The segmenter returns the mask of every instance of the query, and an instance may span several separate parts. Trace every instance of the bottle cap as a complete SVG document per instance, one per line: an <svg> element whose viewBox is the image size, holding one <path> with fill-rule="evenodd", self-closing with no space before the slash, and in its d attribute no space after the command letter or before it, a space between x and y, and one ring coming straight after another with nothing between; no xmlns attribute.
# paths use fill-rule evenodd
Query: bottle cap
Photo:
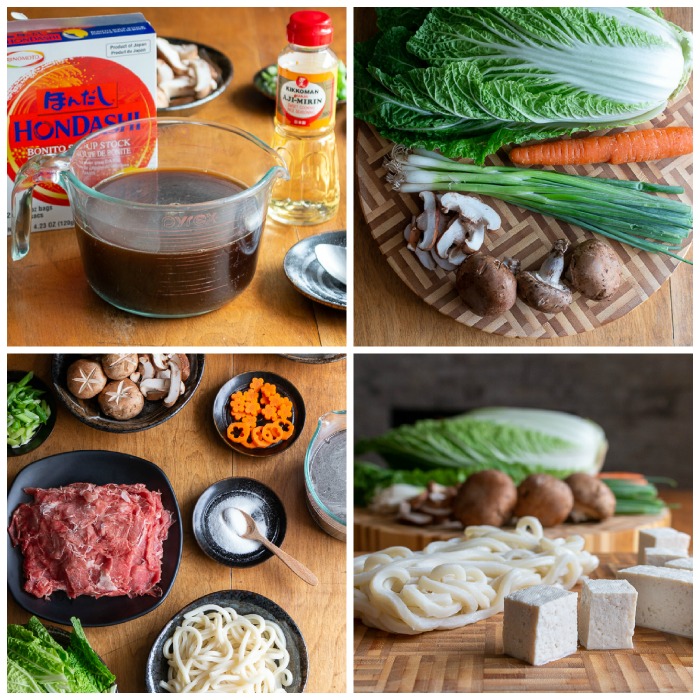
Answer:
<svg viewBox="0 0 700 700"><path fill-rule="evenodd" d="M287 36L289 43L308 47L329 45L332 41L333 35L333 30L331 18L326 13L319 11L299 11L292 14L287 29Z"/></svg>

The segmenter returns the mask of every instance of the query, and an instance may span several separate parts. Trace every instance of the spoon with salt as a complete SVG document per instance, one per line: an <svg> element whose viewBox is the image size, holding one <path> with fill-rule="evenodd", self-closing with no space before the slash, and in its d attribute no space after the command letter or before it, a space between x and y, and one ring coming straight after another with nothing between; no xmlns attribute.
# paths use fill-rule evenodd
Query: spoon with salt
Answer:
<svg viewBox="0 0 700 700"><path fill-rule="evenodd" d="M310 570L298 561L271 542L260 533L258 529L257 524L250 514L239 508L235 508L243 515L246 523L245 531L237 533L243 538L258 541L271 551L278 557L298 576L307 583L313 586L318 585L318 579Z"/></svg>
<svg viewBox="0 0 700 700"><path fill-rule="evenodd" d="M347 249L343 246L328 244L317 244L314 249L317 258L321 266L333 277L343 284L347 284L347 276L346 272L347 262Z"/></svg>

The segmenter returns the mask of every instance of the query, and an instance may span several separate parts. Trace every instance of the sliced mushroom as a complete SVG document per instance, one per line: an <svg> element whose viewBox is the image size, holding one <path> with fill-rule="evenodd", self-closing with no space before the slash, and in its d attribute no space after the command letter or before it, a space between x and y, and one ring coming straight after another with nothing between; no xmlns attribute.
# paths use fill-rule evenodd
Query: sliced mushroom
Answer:
<svg viewBox="0 0 700 700"><path fill-rule="evenodd" d="M155 353L151 355L153 363L156 368L160 370L164 370L168 368L168 359L169 359L167 354L161 354Z"/></svg>
<svg viewBox="0 0 700 700"><path fill-rule="evenodd" d="M196 99L201 99L209 95L216 87L216 83L213 79L209 62L199 58L194 58L189 62L194 71L195 82L194 89Z"/></svg>
<svg viewBox="0 0 700 700"><path fill-rule="evenodd" d="M139 358L139 363L138 370L141 374L144 379L152 379L155 375L155 369L150 357L147 355L140 355Z"/></svg>
<svg viewBox="0 0 700 700"><path fill-rule="evenodd" d="M434 262L440 267L445 270L449 272L453 271L457 269L457 265L441 258L434 249L429 251L431 255Z"/></svg>
<svg viewBox="0 0 700 700"><path fill-rule="evenodd" d="M170 360L169 366L171 373L168 394L164 400L164 404L167 408L173 406L177 400L179 396L181 380L181 370L178 364Z"/></svg>
<svg viewBox="0 0 700 700"><path fill-rule="evenodd" d="M415 224L415 218L414 216L412 222L407 225L404 231L404 236L408 244L408 249L412 251L415 254L422 266L430 270L434 270L436 268L436 264L430 252L422 250L416 247L420 235L420 231Z"/></svg>
<svg viewBox="0 0 700 700"><path fill-rule="evenodd" d="M139 385L140 390L146 399L150 401L160 400L166 397L169 393L170 381L169 379L159 378L143 379Z"/></svg>
<svg viewBox="0 0 700 700"><path fill-rule="evenodd" d="M428 250L432 248L437 241L438 235L438 225L439 221L437 205L435 196L432 191L419 192L419 197L424 201L424 212L417 217L417 226L424 232L417 246L423 250Z"/></svg>
<svg viewBox="0 0 700 700"><path fill-rule="evenodd" d="M459 193L453 192L444 193L440 198L440 204L443 209L447 211L457 211L462 218L477 223L483 221L488 230L498 230L501 226L501 221L500 217L496 211L477 198Z"/></svg>
<svg viewBox="0 0 700 700"><path fill-rule="evenodd" d="M559 239L555 243L550 252L542 264L539 271L522 271L517 276L518 295L524 303L536 310L546 313L554 314L565 310L572 303L572 293L570 288L560 280L564 270L564 256L568 247L568 242L564 239Z"/></svg>
<svg viewBox="0 0 700 700"><path fill-rule="evenodd" d="M181 371L181 377L182 381L186 381L190 375L190 363L188 358L186 354L182 353L178 353L170 355L170 360L179 366Z"/></svg>
<svg viewBox="0 0 700 700"><path fill-rule="evenodd" d="M175 75L184 75L188 73L188 68L183 61L180 53L175 46L162 37L156 37L157 55L171 67Z"/></svg>
<svg viewBox="0 0 700 700"><path fill-rule="evenodd" d="M182 97L193 96L195 93L195 81L193 77L188 74L175 77L171 80L160 83L159 87L168 97L171 100Z"/></svg>
<svg viewBox="0 0 700 700"><path fill-rule="evenodd" d="M172 80L175 76L175 74L172 68L164 59L158 58L156 64L156 68L157 82L160 83L168 80Z"/></svg>

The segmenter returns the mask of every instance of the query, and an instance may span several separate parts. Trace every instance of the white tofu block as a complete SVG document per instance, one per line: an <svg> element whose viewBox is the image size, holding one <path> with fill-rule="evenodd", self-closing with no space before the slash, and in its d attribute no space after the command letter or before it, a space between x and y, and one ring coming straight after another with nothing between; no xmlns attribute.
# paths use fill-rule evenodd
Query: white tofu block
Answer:
<svg viewBox="0 0 700 700"><path fill-rule="evenodd" d="M577 626L577 594L547 585L538 585L509 594L504 600L503 641L505 654L538 666L566 657L576 652L578 635Z"/></svg>
<svg viewBox="0 0 700 700"><path fill-rule="evenodd" d="M668 561L663 565L669 568L676 569L680 569L684 570L693 571L693 559L690 557L685 557Z"/></svg>
<svg viewBox="0 0 700 700"><path fill-rule="evenodd" d="M639 565L617 572L617 577L629 581L638 592L636 615L636 625L691 638L693 634L692 627L693 618L692 571L644 565Z"/></svg>
<svg viewBox="0 0 700 700"><path fill-rule="evenodd" d="M620 649L633 648L632 638L634 633L636 608L638 594L635 588L626 580L585 579L583 583L579 616L579 640L586 649Z"/></svg>
<svg viewBox="0 0 700 700"><path fill-rule="evenodd" d="M688 554L687 550L679 550L657 547L650 547L639 551L639 563L654 566L664 566L667 561L684 557Z"/></svg>
<svg viewBox="0 0 700 700"><path fill-rule="evenodd" d="M681 550L687 553L690 543L690 535L678 531L672 528L652 528L648 529L640 530L639 534L638 557L638 563L643 564L643 553L646 548L662 548L674 550Z"/></svg>

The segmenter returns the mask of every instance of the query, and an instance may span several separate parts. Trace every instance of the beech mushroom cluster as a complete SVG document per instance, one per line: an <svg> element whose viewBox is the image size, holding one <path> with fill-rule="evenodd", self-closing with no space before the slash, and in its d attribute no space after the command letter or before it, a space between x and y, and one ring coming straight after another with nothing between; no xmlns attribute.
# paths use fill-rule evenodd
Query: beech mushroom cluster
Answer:
<svg viewBox="0 0 700 700"><path fill-rule="evenodd" d="M184 104L209 96L217 87L221 76L218 68L209 61L200 56L198 48L195 44L174 44L159 36L156 40L157 52L157 84L156 105L159 109L166 108L175 104Z"/></svg>
<svg viewBox="0 0 700 700"><path fill-rule="evenodd" d="M68 367L66 379L68 390L79 399L91 399L96 397L101 411L107 416L119 420L128 420L140 414L146 401L162 401L166 407L173 407L185 390L185 382L190 374L190 364L186 354L174 353L154 353L150 354L122 353L103 355L95 359L83 358L75 361Z"/></svg>

